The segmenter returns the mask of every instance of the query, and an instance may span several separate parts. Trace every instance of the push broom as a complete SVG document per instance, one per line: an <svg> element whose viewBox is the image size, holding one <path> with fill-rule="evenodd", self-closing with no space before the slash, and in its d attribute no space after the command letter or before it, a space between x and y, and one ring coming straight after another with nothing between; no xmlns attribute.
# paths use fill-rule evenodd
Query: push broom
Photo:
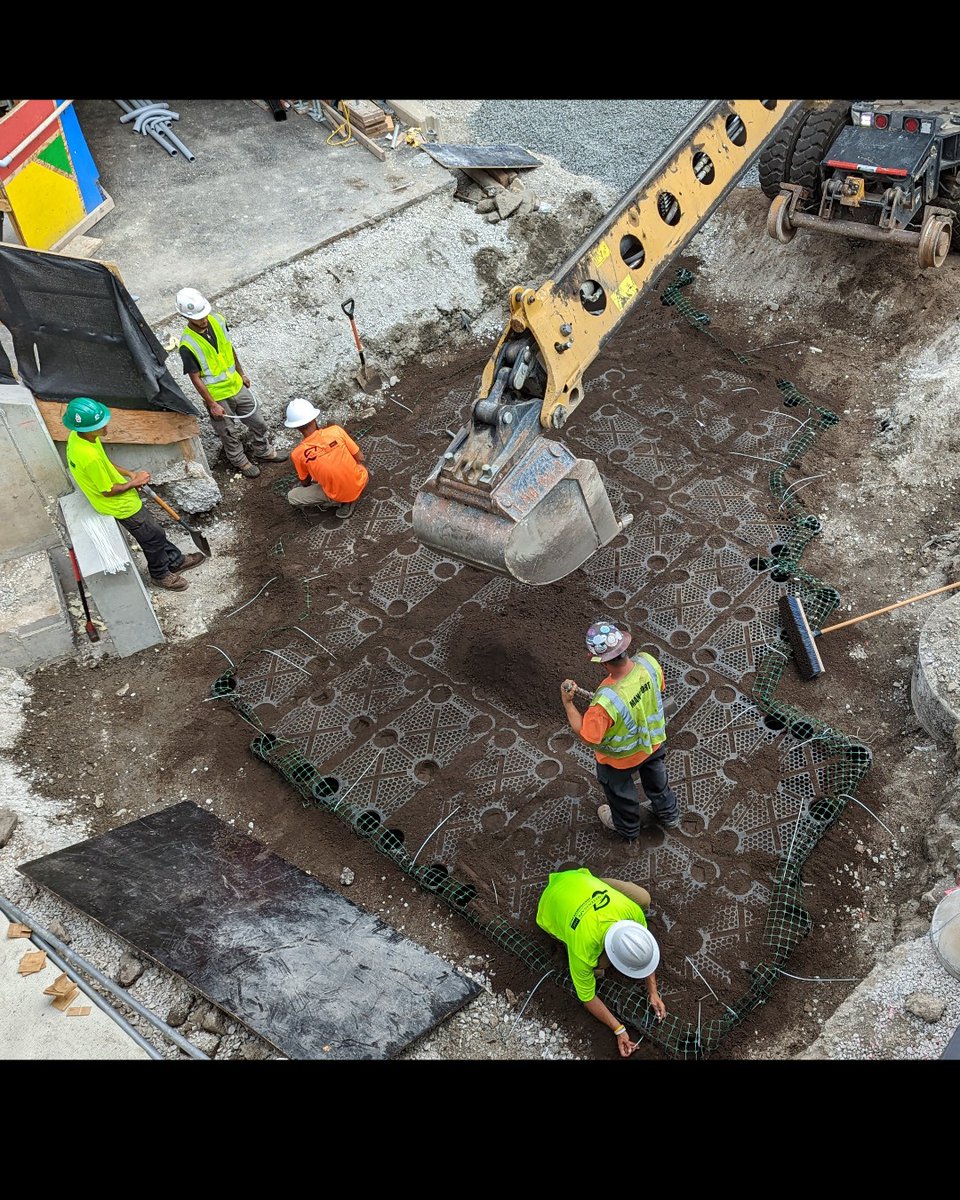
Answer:
<svg viewBox="0 0 960 1200"><path fill-rule="evenodd" d="M802 602L797 596L783 595L778 603L780 617L788 640L792 648L799 673L803 679L814 679L826 671L823 662L815 643L815 638L847 627L892 610L953 589L960 588L960 582L955 582L816 631L811 630Z"/></svg>

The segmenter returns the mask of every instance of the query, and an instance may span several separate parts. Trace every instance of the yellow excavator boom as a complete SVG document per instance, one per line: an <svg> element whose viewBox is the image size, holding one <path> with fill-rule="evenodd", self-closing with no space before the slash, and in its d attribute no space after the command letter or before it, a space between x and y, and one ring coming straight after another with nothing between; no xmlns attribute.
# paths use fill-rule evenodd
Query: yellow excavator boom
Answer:
<svg viewBox="0 0 960 1200"><path fill-rule="evenodd" d="M484 370L468 423L458 432L416 497L413 513L414 533L423 544L454 559L534 585L553 583L578 567L633 520L629 513L616 517L595 462L576 458L563 443L541 432L561 430L582 398L582 376L610 336L727 195L777 128L809 100L714 100L706 105L555 273L538 288L514 287L510 293L510 318Z"/></svg>

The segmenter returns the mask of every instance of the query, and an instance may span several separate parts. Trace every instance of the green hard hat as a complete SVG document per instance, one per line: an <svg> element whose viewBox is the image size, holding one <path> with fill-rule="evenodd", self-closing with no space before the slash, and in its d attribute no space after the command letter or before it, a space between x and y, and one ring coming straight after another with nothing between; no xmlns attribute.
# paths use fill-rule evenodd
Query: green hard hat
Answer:
<svg viewBox="0 0 960 1200"><path fill-rule="evenodd" d="M110 410L104 405L88 397L78 397L69 402L63 415L62 422L67 428L83 432L90 432L101 428L107 424L111 418Z"/></svg>

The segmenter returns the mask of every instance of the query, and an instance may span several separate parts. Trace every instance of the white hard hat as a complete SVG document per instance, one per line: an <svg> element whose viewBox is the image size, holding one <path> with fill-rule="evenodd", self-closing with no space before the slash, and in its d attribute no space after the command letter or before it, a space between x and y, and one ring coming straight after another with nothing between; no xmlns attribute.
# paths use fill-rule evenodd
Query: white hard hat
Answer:
<svg viewBox="0 0 960 1200"><path fill-rule="evenodd" d="M177 293L176 302L176 307L179 314L189 319L200 320L211 312L211 305L200 292L192 288L184 288Z"/></svg>
<svg viewBox="0 0 960 1200"><path fill-rule="evenodd" d="M286 410L286 418L284 424L286 428L295 428L305 425L321 416L320 410L315 407L307 400L303 398L294 398L288 404Z"/></svg>
<svg viewBox="0 0 960 1200"><path fill-rule="evenodd" d="M634 920L620 920L611 925L605 934L604 947L609 960L617 970L631 978L646 978L656 970L660 957L660 950L656 940L646 927Z"/></svg>

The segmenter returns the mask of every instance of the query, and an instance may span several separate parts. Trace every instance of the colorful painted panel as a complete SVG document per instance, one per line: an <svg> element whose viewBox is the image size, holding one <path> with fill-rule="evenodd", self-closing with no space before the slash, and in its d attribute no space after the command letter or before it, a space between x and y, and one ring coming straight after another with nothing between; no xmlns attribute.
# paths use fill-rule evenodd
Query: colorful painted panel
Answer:
<svg viewBox="0 0 960 1200"><path fill-rule="evenodd" d="M99 186L97 169L71 104L44 128L40 128L64 101L56 100L28 100L21 102L0 121L0 161L10 156L25 139L31 138L6 166L0 166L0 193L9 203L14 226L24 246L42 250L57 249L72 236L94 223L99 209L102 216L113 205Z"/></svg>

